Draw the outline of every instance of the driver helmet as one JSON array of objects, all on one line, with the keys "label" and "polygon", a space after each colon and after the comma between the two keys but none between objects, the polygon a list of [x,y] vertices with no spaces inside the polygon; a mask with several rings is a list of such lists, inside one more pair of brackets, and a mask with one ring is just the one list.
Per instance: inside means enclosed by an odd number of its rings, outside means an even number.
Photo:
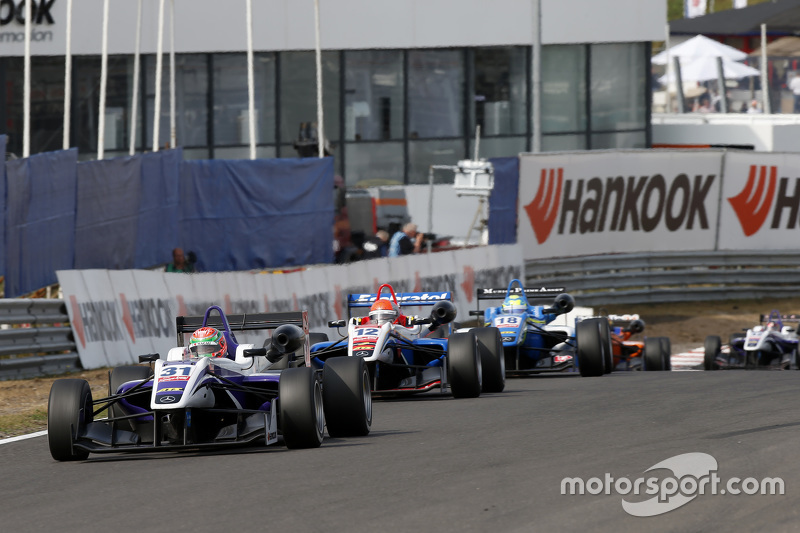
[{"label": "driver helmet", "polygon": [[227,347],[225,337],[220,331],[212,327],[202,327],[194,332],[191,337],[189,343],[189,353],[193,358],[204,357],[225,357],[227,352]]},{"label": "driver helmet", "polygon": [[527,309],[527,305],[520,295],[509,295],[504,301],[502,305],[502,309],[503,313],[510,314],[518,314],[522,313]]},{"label": "driver helmet", "polygon": [[769,330],[773,331],[777,329],[777,326],[775,322],[769,322],[766,327],[767,330]]},{"label": "driver helmet", "polygon": [[394,322],[397,318],[399,314],[393,303],[388,300],[381,299],[378,300],[371,306],[369,314],[371,321],[381,325],[387,322]]}]

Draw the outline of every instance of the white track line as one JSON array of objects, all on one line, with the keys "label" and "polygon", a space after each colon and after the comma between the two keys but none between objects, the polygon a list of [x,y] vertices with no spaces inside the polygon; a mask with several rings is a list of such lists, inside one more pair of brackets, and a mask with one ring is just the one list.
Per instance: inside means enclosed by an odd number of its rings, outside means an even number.
[{"label": "white track line", "polygon": [[44,430],[45,431],[41,431],[25,435],[17,436],[4,439],[0,439],[0,445],[28,439],[46,435],[48,431]]}]

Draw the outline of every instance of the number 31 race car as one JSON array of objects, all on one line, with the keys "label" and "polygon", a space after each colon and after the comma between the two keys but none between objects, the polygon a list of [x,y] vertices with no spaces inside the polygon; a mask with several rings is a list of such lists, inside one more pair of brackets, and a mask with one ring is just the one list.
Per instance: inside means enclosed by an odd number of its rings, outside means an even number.
[{"label": "number 31 race car", "polygon": [[[319,371],[311,367],[307,340],[308,322],[306,312],[264,313],[225,316],[219,307],[211,305],[201,317],[177,317],[178,347],[171,349],[164,361],[156,354],[140,356],[140,361],[154,363],[154,367],[142,366],[123,366],[110,371],[109,397],[94,400],[88,383],[81,379],[61,379],[54,382],[50,392],[48,412],[48,440],[52,458],[63,461],[87,459],[89,453],[157,451],[209,448],[251,444],[271,445],[278,442],[279,434],[288,448],[320,447],[326,422],[330,436],[366,435],[370,431],[372,416],[369,375],[362,360],[340,358]],[[184,335],[202,327],[212,327],[220,331],[225,340],[217,344],[225,350],[203,358],[183,347]],[[233,330],[275,330],[267,347],[261,348],[236,343]],[[108,418],[95,419],[104,410]],[[295,352],[302,349],[305,355],[300,358]],[[220,316],[211,317],[212,310]]]},{"label": "number 31 race car", "polygon": [[[438,389],[443,393],[449,388],[455,398],[476,397],[483,392],[502,392],[505,383],[500,332],[495,327],[481,328],[468,332],[450,334],[451,323],[456,315],[455,306],[450,302],[450,292],[412,293],[395,293],[389,284],[380,285],[377,294],[349,294],[348,299],[348,316],[353,308],[370,308],[369,316],[360,316],[328,323],[332,327],[347,327],[347,336],[336,341],[316,343],[311,350],[312,363],[324,368],[344,356],[364,361],[368,367],[373,392],[384,395],[394,395],[423,392]],[[429,317],[421,318],[403,315],[399,310],[411,306],[423,306],[432,307]]]},{"label": "number 31 race car", "polygon": [[760,324],[747,330],[745,334],[737,333],[731,336],[728,353],[722,353],[720,336],[708,336],[705,341],[704,370],[712,370],[737,368],[752,369],[800,369],[798,358],[798,344],[797,325],[800,321],[800,315],[782,315],[776,309],[766,315],[760,315]]}]

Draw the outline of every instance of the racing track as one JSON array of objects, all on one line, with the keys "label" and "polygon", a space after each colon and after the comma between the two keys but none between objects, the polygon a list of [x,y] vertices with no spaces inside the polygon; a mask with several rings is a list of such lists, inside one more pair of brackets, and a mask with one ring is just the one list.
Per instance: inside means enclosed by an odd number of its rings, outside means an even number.
[{"label": "racing track", "polygon": [[[6,532],[213,531],[371,532],[406,531],[631,531],[786,531],[798,528],[800,416],[796,410],[800,372],[721,371],[717,372],[622,373],[600,378],[582,378],[572,375],[509,380],[506,392],[467,401],[431,395],[410,400],[375,402],[373,433],[364,439],[326,440],[320,449],[292,451],[279,447],[208,454],[95,455],[81,463],[57,463],[50,458],[45,436],[0,446],[1,529]],[[670,457],[689,452],[707,452],[719,461],[719,477],[783,477],[786,496],[702,495],[678,509],[656,517],[636,518],[623,512],[620,494],[571,496],[559,494],[563,477],[641,477],[646,469]]]}]

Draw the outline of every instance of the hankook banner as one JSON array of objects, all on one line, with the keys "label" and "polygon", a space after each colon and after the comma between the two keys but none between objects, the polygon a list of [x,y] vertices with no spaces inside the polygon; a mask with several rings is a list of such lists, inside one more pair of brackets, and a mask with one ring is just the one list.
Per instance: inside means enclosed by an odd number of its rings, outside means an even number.
[{"label": "hankook banner", "polygon": [[[469,320],[468,311],[476,308],[476,288],[506,286],[511,279],[524,277],[522,254],[518,245],[498,245],[461,250],[358,262],[345,266],[328,266],[281,274],[260,274],[236,272],[188,274],[135,270],[70,270],[57,272],[68,310],[82,365],[86,369],[137,363],[139,354],[159,353],[164,359],[169,349],[178,345],[175,321],[177,315],[202,315],[209,305],[218,305],[227,313],[273,312],[299,310],[308,310],[311,329],[335,337],[337,332],[327,327],[327,321],[347,318],[346,300],[349,293],[373,293],[382,283],[391,283],[396,292],[449,291],[458,310],[457,320]],[[262,346],[269,332],[236,333],[237,341]],[[404,313],[422,315],[431,309],[408,307]]]},{"label": "hankook banner", "polygon": [[525,259],[623,252],[693,250],[713,250],[716,244],[723,152],[651,151],[601,152],[542,154],[524,154],[520,156],[520,176],[518,242],[522,245]]}]

